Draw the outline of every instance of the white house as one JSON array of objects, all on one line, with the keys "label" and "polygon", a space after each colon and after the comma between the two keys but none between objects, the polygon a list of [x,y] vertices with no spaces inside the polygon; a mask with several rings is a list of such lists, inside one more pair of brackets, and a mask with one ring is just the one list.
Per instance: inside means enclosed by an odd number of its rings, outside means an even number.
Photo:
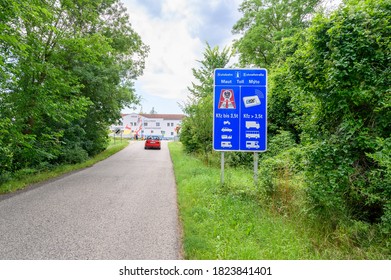
[{"label": "white house", "polygon": [[164,139],[173,139],[178,136],[178,132],[180,128],[182,120],[185,116],[181,114],[140,114],[133,113],[129,114],[123,114],[121,119],[118,125],[112,125],[111,128],[112,131],[122,133],[123,137],[136,138],[144,138],[148,136],[158,136]]}]

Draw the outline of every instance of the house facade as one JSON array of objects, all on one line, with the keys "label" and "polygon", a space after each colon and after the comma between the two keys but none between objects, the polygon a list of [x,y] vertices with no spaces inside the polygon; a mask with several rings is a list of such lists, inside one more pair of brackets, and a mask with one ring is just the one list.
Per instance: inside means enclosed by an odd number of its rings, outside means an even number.
[{"label": "house facade", "polygon": [[117,125],[112,125],[111,129],[113,133],[117,132],[117,134],[121,133],[123,137],[134,138],[145,138],[149,136],[158,136],[163,139],[173,139],[178,136],[182,121],[185,115],[179,114],[140,114],[133,113],[129,114],[122,114],[122,118]]}]

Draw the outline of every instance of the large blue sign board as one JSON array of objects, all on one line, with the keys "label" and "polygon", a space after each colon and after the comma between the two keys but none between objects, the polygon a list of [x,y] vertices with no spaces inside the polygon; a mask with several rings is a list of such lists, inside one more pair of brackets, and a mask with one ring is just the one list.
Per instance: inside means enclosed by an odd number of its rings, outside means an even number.
[{"label": "large blue sign board", "polygon": [[217,151],[248,151],[257,152],[266,151],[267,147],[267,69],[215,69],[214,76],[214,88],[213,149]]}]

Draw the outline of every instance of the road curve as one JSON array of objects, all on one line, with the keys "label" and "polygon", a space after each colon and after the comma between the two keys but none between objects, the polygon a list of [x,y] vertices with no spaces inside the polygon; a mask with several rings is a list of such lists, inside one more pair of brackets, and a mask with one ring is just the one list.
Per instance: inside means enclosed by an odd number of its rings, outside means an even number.
[{"label": "road curve", "polygon": [[162,150],[143,150],[143,142],[132,142],[127,148],[94,166],[12,196],[0,200],[0,259],[62,259],[102,260],[133,259],[142,260],[181,259],[180,226],[178,220],[175,179],[168,149],[167,142],[162,142]]}]

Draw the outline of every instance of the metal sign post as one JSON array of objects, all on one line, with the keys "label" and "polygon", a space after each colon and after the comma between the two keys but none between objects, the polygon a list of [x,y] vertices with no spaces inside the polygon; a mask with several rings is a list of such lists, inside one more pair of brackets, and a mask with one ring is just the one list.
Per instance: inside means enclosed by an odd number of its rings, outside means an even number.
[{"label": "metal sign post", "polygon": [[221,186],[225,185],[224,184],[224,167],[225,161],[224,156],[224,152],[221,152]]},{"label": "metal sign post", "polygon": [[254,185],[257,185],[258,181],[258,156],[259,156],[257,152],[254,152]]}]

